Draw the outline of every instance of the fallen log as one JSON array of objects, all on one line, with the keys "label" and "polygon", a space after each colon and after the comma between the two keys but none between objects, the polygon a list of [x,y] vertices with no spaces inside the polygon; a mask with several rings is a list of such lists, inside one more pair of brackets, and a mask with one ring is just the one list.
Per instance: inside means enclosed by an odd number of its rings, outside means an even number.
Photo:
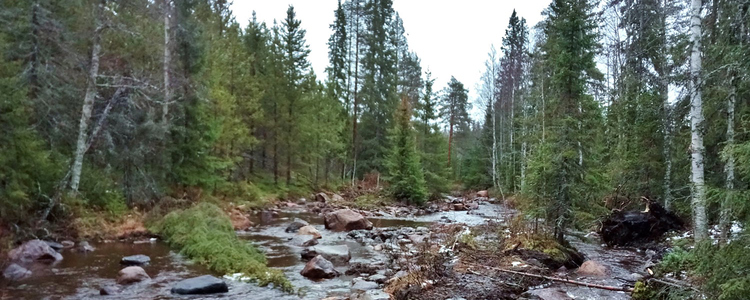
[{"label": "fallen log", "polygon": [[468,264],[468,266],[473,267],[483,268],[517,275],[526,276],[544,279],[559,282],[566,283],[593,288],[614,291],[620,291],[632,293],[635,289],[627,287],[622,287],[608,286],[590,283],[578,281],[562,278],[542,275],[530,273],[511,270],[501,268],[484,266],[474,265]]}]

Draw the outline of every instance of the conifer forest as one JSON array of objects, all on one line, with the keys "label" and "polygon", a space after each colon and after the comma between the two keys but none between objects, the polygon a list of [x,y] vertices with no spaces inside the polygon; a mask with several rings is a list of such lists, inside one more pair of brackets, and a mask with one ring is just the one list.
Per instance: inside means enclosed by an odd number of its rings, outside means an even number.
[{"label": "conifer forest", "polygon": [[[496,37],[501,43],[488,48],[475,78],[437,77],[410,44],[412,25],[429,20],[402,19],[392,0],[319,0],[336,8],[316,17],[327,20],[327,49],[311,48],[308,23],[292,3],[278,20],[239,19],[238,4],[255,9],[250,0],[0,0],[0,270],[0,299],[90,299],[112,295],[117,299],[179,299],[181,294],[203,294],[196,299],[512,299],[750,299],[750,109],[750,0],[545,0],[541,15],[525,16],[515,10],[492,12],[504,27],[476,29],[458,21],[450,25]],[[456,13],[467,14],[460,3],[423,1],[421,5],[455,7]],[[313,54],[327,52],[326,69],[313,69]],[[463,38],[442,35],[442,43],[462,43]]]}]

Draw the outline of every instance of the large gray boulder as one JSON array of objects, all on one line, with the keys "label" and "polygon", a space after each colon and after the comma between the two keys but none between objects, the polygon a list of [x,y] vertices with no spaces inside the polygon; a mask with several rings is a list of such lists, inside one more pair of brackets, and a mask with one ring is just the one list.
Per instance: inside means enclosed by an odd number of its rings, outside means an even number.
[{"label": "large gray boulder", "polygon": [[171,290],[172,293],[179,294],[205,294],[224,293],[228,292],[228,285],[222,280],[210,275],[201,276],[183,280],[177,283]]},{"label": "large gray boulder", "polygon": [[56,251],[45,242],[37,239],[26,242],[20,246],[9,251],[8,254],[8,258],[10,262],[26,263],[38,261],[45,262],[55,262],[63,259],[62,255]]},{"label": "large gray boulder", "polygon": [[326,229],[337,231],[348,231],[360,229],[372,229],[373,224],[360,214],[350,209],[342,209],[333,212],[327,213],[324,218]]},{"label": "large gray boulder", "polygon": [[144,269],[138,266],[131,266],[123,269],[119,271],[117,281],[118,285],[119,284],[125,285],[143,281],[151,278],[151,277],[146,273]]},{"label": "large gray boulder", "polygon": [[308,262],[300,273],[302,275],[308,278],[315,279],[320,279],[333,278],[340,275],[338,271],[335,270],[332,263],[321,256],[317,255]]},{"label": "large gray boulder", "polygon": [[145,255],[139,254],[137,255],[127,256],[122,258],[120,262],[121,265],[130,266],[140,266],[148,264],[150,261],[150,257]]}]

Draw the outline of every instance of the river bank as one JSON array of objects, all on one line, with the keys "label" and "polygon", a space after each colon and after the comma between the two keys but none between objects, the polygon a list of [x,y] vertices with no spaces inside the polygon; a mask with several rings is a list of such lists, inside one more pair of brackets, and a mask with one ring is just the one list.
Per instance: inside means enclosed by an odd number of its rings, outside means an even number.
[{"label": "river bank", "polygon": [[[228,212],[240,211],[246,228],[237,228],[236,236],[265,252],[268,267],[281,271],[295,288],[295,293],[286,293],[272,287],[259,287],[252,283],[244,283],[239,274],[219,274],[184,258],[159,239],[124,240],[92,243],[96,250],[92,252],[62,251],[63,261],[44,267],[30,278],[11,283],[5,282],[2,296],[10,299],[54,297],[62,299],[92,299],[101,297],[98,292],[104,287],[115,287],[119,299],[138,297],[165,299],[173,298],[170,289],[177,281],[206,274],[224,278],[229,290],[222,298],[239,299],[251,294],[256,299],[447,299],[554,299],[587,298],[629,299],[629,293],[584,288],[500,272],[490,268],[499,268],[571,278],[585,282],[624,287],[632,286],[632,279],[645,275],[645,267],[650,261],[646,254],[633,250],[605,251],[595,236],[585,240],[571,237],[571,242],[588,259],[601,266],[604,273],[588,273],[565,267],[550,269],[545,263],[544,253],[525,251],[526,245],[520,245],[510,251],[506,247],[515,228],[512,221],[517,212],[500,201],[485,197],[447,197],[422,208],[388,205],[363,210],[353,209],[372,223],[373,229],[341,231],[327,229],[324,215],[350,207],[328,195],[328,199],[307,199],[290,202],[279,202],[272,208],[252,211],[235,208]],[[122,256],[141,254],[151,257],[151,263],[143,267],[151,279],[132,285],[117,285],[117,273],[122,267],[119,263]],[[302,275],[311,251],[331,261],[339,277],[311,279]],[[296,221],[305,222],[320,235],[317,239],[288,228]],[[242,219],[234,215],[233,221]]]}]

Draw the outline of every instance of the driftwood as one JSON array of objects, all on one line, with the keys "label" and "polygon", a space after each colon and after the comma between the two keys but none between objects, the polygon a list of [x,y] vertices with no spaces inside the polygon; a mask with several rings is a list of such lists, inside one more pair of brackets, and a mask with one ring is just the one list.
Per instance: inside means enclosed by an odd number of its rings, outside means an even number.
[{"label": "driftwood", "polygon": [[473,265],[469,265],[469,266],[488,269],[517,275],[527,276],[565,283],[594,288],[613,291],[620,291],[633,293],[634,289],[627,287],[622,287],[608,286],[577,281],[572,280],[563,278],[548,276],[524,272],[516,271],[500,268],[484,266]]}]

